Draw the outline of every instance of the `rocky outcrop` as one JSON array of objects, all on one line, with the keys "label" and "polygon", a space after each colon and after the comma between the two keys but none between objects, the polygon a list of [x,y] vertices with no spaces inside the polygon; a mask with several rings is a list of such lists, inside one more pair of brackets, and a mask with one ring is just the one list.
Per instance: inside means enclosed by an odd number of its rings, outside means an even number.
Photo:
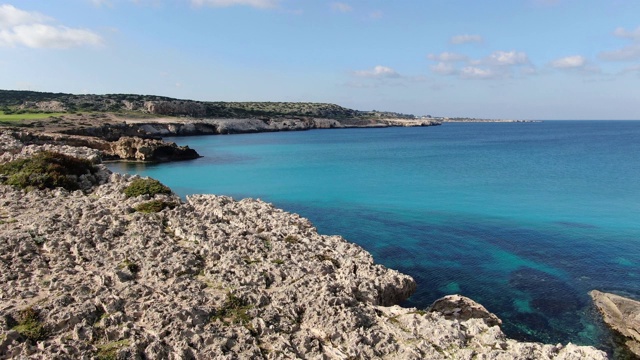
[{"label": "rocky outcrop", "polygon": [[108,156],[123,160],[127,160],[151,162],[162,162],[188,160],[194,159],[200,157],[196,151],[186,146],[177,146],[175,143],[152,139],[146,139],[135,137],[122,137],[116,141],[107,143],[110,147],[103,152]]},{"label": "rocky outcrop", "polygon": [[447,319],[465,321],[471,319],[482,319],[489,326],[498,326],[502,324],[502,322],[495,314],[491,313],[483,306],[466,297],[458,295],[449,295],[437,300],[430,306],[429,311],[433,312],[437,312],[441,314]]},{"label": "rocky outcrop", "polygon": [[205,104],[199,102],[174,100],[172,101],[146,101],[144,104],[145,111],[151,114],[161,115],[178,116],[206,117],[207,113],[207,108]]},{"label": "rocky outcrop", "polygon": [[108,141],[97,137],[77,135],[32,133],[21,131],[17,132],[5,131],[1,136],[5,139],[6,143],[15,148],[20,148],[24,145],[64,146],[95,149],[99,152],[97,156],[105,160],[120,160],[154,162],[161,162],[189,160],[201,157],[196,151],[186,146],[178,146],[177,144],[156,139],[120,136],[117,141]]},{"label": "rocky outcrop", "polygon": [[[408,297],[415,289],[413,278],[374,263],[370,253],[340,237],[318,234],[312,223],[298,215],[285,212],[259,200],[246,199],[237,201],[225,196],[194,195],[183,201],[175,195],[143,195],[128,198],[124,191],[137,177],[111,173],[102,166],[96,175],[99,185],[72,193],[62,189],[25,192],[0,184],[0,333],[0,358],[120,358],[179,359],[183,358],[258,359],[306,358],[313,359],[606,359],[604,353],[589,347],[521,343],[507,338],[497,325],[499,321],[481,306],[463,297],[452,297],[436,302],[429,312],[392,305]],[[148,203],[163,204],[151,212]]]},{"label": "rocky outcrop", "polygon": [[640,301],[634,300],[617,295],[594,290],[589,293],[594,303],[601,314],[605,323],[611,329],[620,337],[620,341],[635,357],[640,358]]},{"label": "rocky outcrop", "polygon": [[20,109],[25,109],[42,111],[55,112],[64,112],[68,110],[65,104],[59,101],[44,101],[32,102],[28,101],[17,107]]}]

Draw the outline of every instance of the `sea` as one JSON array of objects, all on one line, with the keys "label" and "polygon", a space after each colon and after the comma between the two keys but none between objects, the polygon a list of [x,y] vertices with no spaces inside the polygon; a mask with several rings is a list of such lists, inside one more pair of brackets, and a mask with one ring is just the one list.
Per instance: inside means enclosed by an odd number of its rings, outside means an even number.
[{"label": "sea", "polygon": [[611,340],[587,294],[595,289],[640,299],[640,121],[546,121],[526,123],[449,123],[431,127],[347,129],[170,138],[165,139],[194,148],[204,157],[192,161],[158,164],[110,163],[111,170],[154,177],[182,196],[201,193],[258,198],[310,219],[321,234],[338,234],[368,250],[379,263],[412,276],[418,284],[417,290],[402,306],[425,308],[438,298],[448,294],[461,294],[476,300],[503,320],[502,329],[511,338],[552,343],[574,343],[608,349]]}]

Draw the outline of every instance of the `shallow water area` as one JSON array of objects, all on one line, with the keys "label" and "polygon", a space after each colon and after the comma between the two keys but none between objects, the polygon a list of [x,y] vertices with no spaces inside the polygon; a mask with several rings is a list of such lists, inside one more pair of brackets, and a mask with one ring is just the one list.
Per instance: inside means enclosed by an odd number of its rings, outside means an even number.
[{"label": "shallow water area", "polygon": [[342,129],[165,139],[195,148],[204,157],[198,160],[155,165],[135,164],[108,164],[112,170],[156,177],[182,196],[195,193],[209,193],[259,198],[310,219],[322,234],[339,234],[370,251],[378,262],[415,277],[419,290],[403,305],[427,307],[438,297],[455,292],[473,298],[503,319],[505,332],[513,338],[550,342],[570,342],[606,347],[608,339],[586,293],[594,288],[640,298],[640,180],[640,121],[549,121],[541,123],[449,123],[436,127],[414,128]]}]

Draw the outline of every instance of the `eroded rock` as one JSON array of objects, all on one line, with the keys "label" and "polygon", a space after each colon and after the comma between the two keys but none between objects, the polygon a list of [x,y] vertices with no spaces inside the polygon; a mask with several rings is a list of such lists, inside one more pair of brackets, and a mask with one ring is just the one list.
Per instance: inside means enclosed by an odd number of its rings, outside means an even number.
[{"label": "eroded rock", "polygon": [[[172,194],[145,195],[127,198],[123,191],[136,177],[109,173],[105,181],[88,192],[69,192],[61,189],[26,192],[0,185],[0,314],[0,358],[83,358],[104,357],[162,359],[202,358],[250,359],[312,358],[339,359],[355,358],[368,359],[606,359],[605,354],[593,348],[518,342],[507,338],[497,325],[501,322],[480,305],[459,296],[435,303],[431,312],[392,305],[408,297],[415,289],[413,278],[377,264],[364,249],[338,236],[320,235],[308,220],[252,198],[237,201],[225,196],[195,195],[184,201]],[[46,334],[42,339],[30,340],[19,332],[14,320],[25,309],[32,309]],[[175,204],[152,214],[133,211],[139,204],[154,200]],[[447,314],[452,305],[462,310]]]},{"label": "eroded rock", "polygon": [[640,358],[640,301],[638,301],[613,294],[594,290],[589,293],[594,303],[603,317],[604,322],[616,333],[622,337],[622,341],[628,350],[632,352],[636,357]]}]

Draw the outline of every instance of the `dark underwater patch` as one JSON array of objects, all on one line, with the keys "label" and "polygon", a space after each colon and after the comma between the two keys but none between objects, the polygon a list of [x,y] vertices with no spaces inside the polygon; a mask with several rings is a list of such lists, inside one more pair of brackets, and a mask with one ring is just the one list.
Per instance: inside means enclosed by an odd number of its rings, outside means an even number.
[{"label": "dark underwater patch", "polygon": [[510,274],[509,283],[512,287],[531,295],[531,307],[535,310],[548,315],[555,316],[561,315],[567,313],[574,313],[586,305],[585,301],[581,298],[576,290],[563,280],[555,276],[542,271],[530,268],[522,268],[515,271]]}]

